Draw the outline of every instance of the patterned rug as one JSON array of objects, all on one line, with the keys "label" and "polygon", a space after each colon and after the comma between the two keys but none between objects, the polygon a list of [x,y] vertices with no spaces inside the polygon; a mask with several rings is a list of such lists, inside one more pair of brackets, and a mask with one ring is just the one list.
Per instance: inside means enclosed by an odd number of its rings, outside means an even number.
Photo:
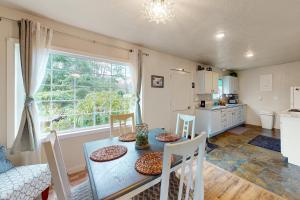
[{"label": "patterned rug", "polygon": [[274,151],[281,152],[281,148],[280,139],[269,137],[261,135],[257,136],[247,143],[250,144],[267,149]]},{"label": "patterned rug", "polygon": [[209,153],[220,146],[217,145],[212,143],[211,144],[208,140],[206,143],[206,149],[205,147],[206,153]]}]

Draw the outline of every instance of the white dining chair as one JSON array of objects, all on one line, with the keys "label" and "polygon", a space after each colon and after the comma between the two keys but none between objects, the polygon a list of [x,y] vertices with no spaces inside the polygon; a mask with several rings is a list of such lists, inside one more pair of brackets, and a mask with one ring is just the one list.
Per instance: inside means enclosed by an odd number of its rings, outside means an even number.
[{"label": "white dining chair", "polygon": [[[195,116],[191,115],[179,114],[177,116],[176,129],[175,133],[181,136],[182,137],[188,138],[189,134],[191,137],[192,140],[195,136]],[[182,132],[180,132],[180,128],[181,120],[183,123],[182,128]],[[192,126],[191,129],[190,131],[190,122]]]},{"label": "white dining chair", "polygon": [[59,141],[57,135],[55,131],[51,131],[51,132],[47,139],[43,144],[44,148],[47,158],[53,181],[54,187],[58,200],[91,200],[93,199],[90,185],[88,180],[76,186],[71,189],[68,178],[61,150]]},{"label": "white dining chair", "polygon": [[132,123],[130,132],[131,131],[133,134],[135,131],[135,126],[134,113],[130,113],[128,114],[111,115],[110,118],[110,135],[111,137],[114,133],[114,124],[117,120],[119,123],[119,131],[118,136],[128,133],[128,129],[127,124],[128,119],[130,119],[131,123]]},{"label": "white dining chair", "polygon": [[[141,200],[145,199],[150,200],[177,200],[185,199],[204,200],[204,192],[203,169],[203,162],[205,154],[205,143],[207,135],[204,131],[200,135],[190,140],[188,140],[178,143],[169,143],[165,144],[164,149],[163,162],[163,166],[161,178],[161,182],[144,191],[133,198],[133,200]],[[182,156],[182,161],[180,171],[185,172],[180,174],[179,179],[175,174],[175,172],[171,172],[171,155],[177,155]],[[193,163],[196,163],[196,166],[193,166]]]}]

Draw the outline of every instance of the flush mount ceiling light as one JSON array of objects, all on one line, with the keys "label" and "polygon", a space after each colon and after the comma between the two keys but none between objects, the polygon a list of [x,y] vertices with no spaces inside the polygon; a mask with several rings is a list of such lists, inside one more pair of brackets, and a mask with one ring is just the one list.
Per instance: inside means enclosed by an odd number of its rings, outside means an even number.
[{"label": "flush mount ceiling light", "polygon": [[148,19],[150,23],[151,22],[156,22],[157,24],[161,23],[165,23],[175,17],[174,10],[174,0],[145,0],[144,5],[144,11],[146,19]]},{"label": "flush mount ceiling light", "polygon": [[247,53],[246,51],[245,57],[250,58],[254,56],[254,53],[252,51],[248,51]]},{"label": "flush mount ceiling light", "polygon": [[225,36],[226,35],[222,32],[220,32],[215,35],[216,39],[218,39],[219,40],[224,38]]}]

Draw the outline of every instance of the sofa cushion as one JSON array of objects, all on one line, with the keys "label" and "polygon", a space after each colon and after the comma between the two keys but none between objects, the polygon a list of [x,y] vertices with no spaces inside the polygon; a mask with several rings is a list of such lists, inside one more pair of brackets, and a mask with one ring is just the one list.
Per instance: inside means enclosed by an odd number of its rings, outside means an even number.
[{"label": "sofa cushion", "polygon": [[10,161],[6,158],[6,148],[2,145],[0,145],[0,174],[7,171],[8,170],[14,167]]},{"label": "sofa cushion", "polygon": [[16,167],[13,168],[4,173],[0,174],[0,200],[32,200],[37,198],[46,188],[50,186],[51,180],[51,176],[50,171],[47,164],[39,164],[37,165],[32,165]]}]

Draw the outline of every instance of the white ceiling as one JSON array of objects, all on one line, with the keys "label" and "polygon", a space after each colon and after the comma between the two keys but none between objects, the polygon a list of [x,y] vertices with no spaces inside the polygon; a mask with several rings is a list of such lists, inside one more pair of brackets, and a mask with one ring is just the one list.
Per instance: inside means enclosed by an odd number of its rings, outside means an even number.
[{"label": "white ceiling", "polygon": [[[300,0],[295,0],[182,0],[176,0],[175,12],[176,18],[166,24],[160,24],[150,23],[143,18],[142,9],[143,0],[52,0],[48,1],[34,0],[0,0],[0,5],[12,7],[32,12],[58,21],[141,45],[153,49],[158,50],[193,60],[214,65],[222,68],[239,69],[285,63],[300,60]],[[225,38],[221,41],[215,40],[215,34],[222,30],[225,34]],[[251,50],[255,53],[253,58],[245,58],[244,55],[247,50]]]}]

